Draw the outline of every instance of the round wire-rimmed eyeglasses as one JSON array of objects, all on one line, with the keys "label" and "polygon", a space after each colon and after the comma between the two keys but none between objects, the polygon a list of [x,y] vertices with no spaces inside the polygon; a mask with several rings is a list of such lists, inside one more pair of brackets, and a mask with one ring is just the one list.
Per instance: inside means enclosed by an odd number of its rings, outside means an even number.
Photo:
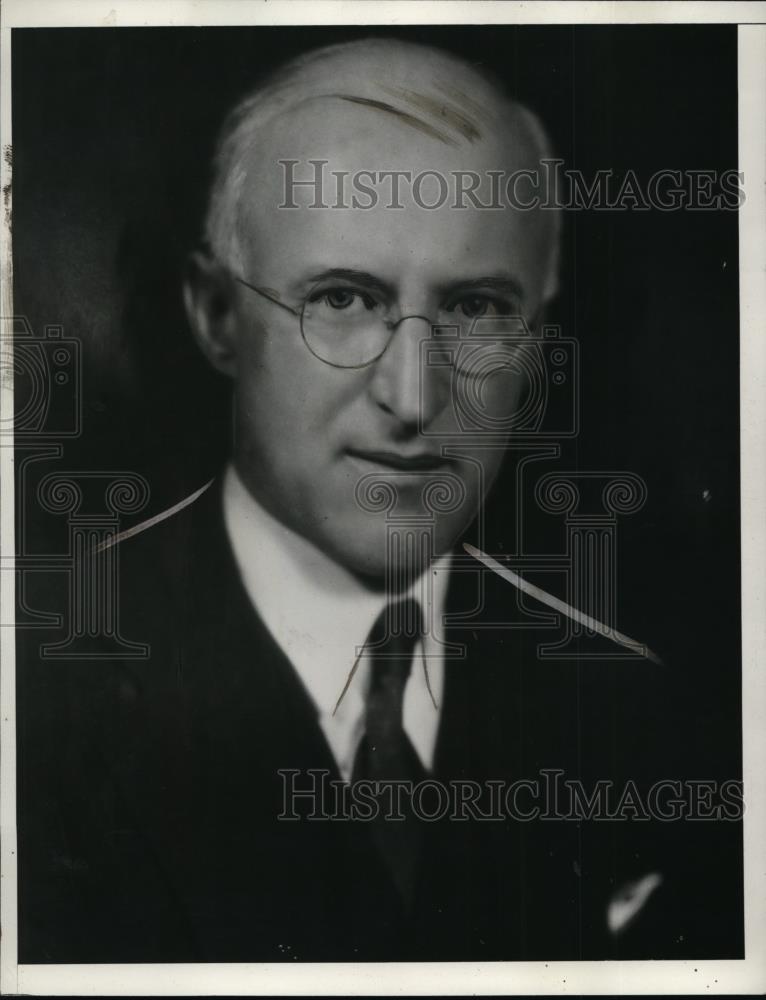
[{"label": "round wire-rimmed eyeglasses", "polygon": [[[349,370],[365,369],[377,362],[386,351],[396,330],[407,319],[420,319],[429,327],[428,343],[431,361],[436,367],[449,368],[465,376],[475,375],[481,369],[486,376],[487,351],[493,355],[493,369],[510,367],[508,351],[499,350],[498,335],[473,337],[477,321],[486,317],[459,314],[455,309],[439,309],[436,315],[408,314],[397,316],[388,303],[369,289],[346,282],[322,282],[310,291],[298,308],[284,302],[272,292],[247,280],[226,266],[227,272],[233,280],[298,320],[303,341],[309,352],[321,362],[335,368]],[[510,334],[517,348],[519,334],[529,335],[529,328],[518,312],[505,316],[491,316],[493,329],[500,330],[506,322],[506,336]]]}]

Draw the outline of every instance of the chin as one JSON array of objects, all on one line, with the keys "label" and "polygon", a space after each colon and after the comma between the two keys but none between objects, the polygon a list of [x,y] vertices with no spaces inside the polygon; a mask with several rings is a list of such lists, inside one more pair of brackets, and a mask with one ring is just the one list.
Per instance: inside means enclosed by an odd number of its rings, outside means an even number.
[{"label": "chin", "polygon": [[355,519],[343,537],[332,537],[324,547],[328,555],[351,572],[375,586],[383,586],[387,579],[394,579],[405,587],[425,570],[429,564],[452,547],[463,524],[438,524],[430,538],[424,538],[422,529],[414,529],[405,522],[391,523],[381,519],[373,521]]},{"label": "chin", "polygon": [[337,563],[352,573],[376,585],[383,586],[387,575],[387,534],[385,525],[371,530],[369,526],[361,526],[354,524],[343,537],[334,537],[328,540],[324,547],[327,554]]}]

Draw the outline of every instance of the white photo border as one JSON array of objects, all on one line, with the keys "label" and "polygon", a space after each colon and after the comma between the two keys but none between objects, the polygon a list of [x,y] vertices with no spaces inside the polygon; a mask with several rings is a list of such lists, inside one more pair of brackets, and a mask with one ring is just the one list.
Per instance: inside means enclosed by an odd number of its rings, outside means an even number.
[{"label": "white photo border", "polygon": [[[15,629],[0,627],[0,865],[1,887],[0,993],[39,995],[271,995],[654,994],[762,994],[766,988],[766,717],[766,418],[766,3],[472,2],[308,2],[297,0],[4,0],[0,17],[0,140],[3,146],[0,180],[5,199],[0,241],[0,316],[13,316],[11,244],[11,31],[15,27],[356,24],[446,24],[738,23],[739,170],[743,171],[746,197],[739,216],[740,298],[741,533],[742,585],[745,920],[745,960],[461,963],[18,965],[16,921]],[[0,622],[12,622],[15,603],[13,563],[14,497],[12,446],[0,448],[0,545],[3,571],[0,575]],[[13,412],[12,381],[0,385],[0,421],[11,421]]]}]

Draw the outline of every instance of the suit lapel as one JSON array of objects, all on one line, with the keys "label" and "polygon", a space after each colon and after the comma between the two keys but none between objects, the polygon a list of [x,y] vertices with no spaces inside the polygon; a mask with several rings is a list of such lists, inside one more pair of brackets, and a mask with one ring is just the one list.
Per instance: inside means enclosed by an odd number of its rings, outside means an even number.
[{"label": "suit lapel", "polygon": [[262,766],[268,762],[283,767],[309,767],[325,769],[336,779],[340,777],[331,751],[319,723],[317,710],[297,673],[250,602],[240,577],[223,523],[220,489],[210,491],[194,514],[191,562],[207,570],[190,590],[184,611],[189,653],[195,663],[197,679],[206,692],[205,702],[215,713],[225,740],[235,746],[245,735]]}]

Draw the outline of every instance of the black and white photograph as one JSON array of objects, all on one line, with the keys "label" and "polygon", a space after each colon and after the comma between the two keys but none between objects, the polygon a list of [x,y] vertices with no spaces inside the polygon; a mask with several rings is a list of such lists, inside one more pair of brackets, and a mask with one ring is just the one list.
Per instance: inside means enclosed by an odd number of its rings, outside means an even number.
[{"label": "black and white photograph", "polygon": [[200,4],[199,18],[160,2],[144,20],[130,4],[45,4],[3,11],[2,473],[3,993],[506,992],[763,992],[764,958],[764,537],[764,208],[766,4],[734,4],[732,17],[690,16],[694,5],[474,4]]}]

